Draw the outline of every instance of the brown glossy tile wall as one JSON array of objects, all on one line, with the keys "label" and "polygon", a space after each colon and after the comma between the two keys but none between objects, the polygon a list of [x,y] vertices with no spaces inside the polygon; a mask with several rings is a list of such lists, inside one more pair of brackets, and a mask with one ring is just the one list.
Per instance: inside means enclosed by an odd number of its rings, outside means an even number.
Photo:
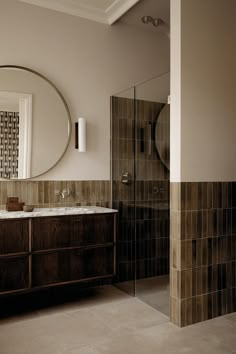
[{"label": "brown glossy tile wall", "polygon": [[[84,205],[94,205],[106,207],[110,205],[110,181],[0,181],[0,208],[5,209],[7,197],[14,196],[19,197],[20,201],[25,202],[25,204],[31,204],[37,207],[69,206]],[[61,196],[55,196],[55,190],[62,190],[67,188],[71,190],[71,195],[63,199]]]},{"label": "brown glossy tile wall", "polygon": [[171,253],[170,257],[171,273],[171,320],[179,326],[184,326],[225,314],[236,311],[236,215],[236,182],[183,182],[181,183],[171,183],[170,203],[171,213]]}]

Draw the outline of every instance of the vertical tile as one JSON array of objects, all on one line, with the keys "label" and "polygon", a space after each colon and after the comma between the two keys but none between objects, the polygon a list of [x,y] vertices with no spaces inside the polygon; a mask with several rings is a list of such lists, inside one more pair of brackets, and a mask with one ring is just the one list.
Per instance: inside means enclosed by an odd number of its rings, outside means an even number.
[{"label": "vertical tile", "polygon": [[39,205],[43,205],[44,203],[44,182],[42,181],[38,181],[38,201]]},{"label": "vertical tile", "polygon": [[207,293],[208,287],[208,266],[204,266],[203,268],[202,266],[202,294],[203,294]]},{"label": "vertical tile", "polygon": [[227,208],[229,207],[228,203],[229,205],[228,200],[229,202],[228,197],[228,184],[229,186],[228,182],[224,182],[223,184],[222,182],[222,208]]},{"label": "vertical tile", "polygon": [[190,299],[186,299],[186,325],[191,325],[193,322],[193,298],[188,298]]},{"label": "vertical tile", "polygon": [[185,239],[192,239],[192,212],[190,211],[185,211]]},{"label": "vertical tile", "polygon": [[213,200],[212,198],[213,208],[216,209],[218,208],[218,186],[217,182],[213,182],[212,185],[213,188],[212,193],[213,193],[212,196]]},{"label": "vertical tile", "polygon": [[197,285],[196,283],[197,286],[196,291],[196,295],[201,295],[203,293],[202,284],[202,267],[198,268],[196,270]]},{"label": "vertical tile", "polygon": [[199,188],[199,183],[191,183],[190,189],[191,188],[190,196],[191,202],[190,206],[190,210],[196,210],[198,209],[199,201],[199,190],[198,186]]},{"label": "vertical tile", "polygon": [[203,239],[204,237],[208,237],[209,236],[208,231],[208,210],[203,210],[202,213],[202,235]]},{"label": "vertical tile", "polygon": [[171,297],[170,300],[170,318],[172,322],[178,326],[181,326],[181,305],[180,300],[179,300],[175,298]]},{"label": "vertical tile", "polygon": [[217,209],[217,236],[222,236],[223,234],[223,209]]},{"label": "vertical tile", "polygon": [[211,182],[207,182],[207,209],[212,209],[213,207],[213,183]]},{"label": "vertical tile", "polygon": [[50,185],[49,181],[44,181],[44,204],[46,204],[50,203]]},{"label": "vertical tile", "polygon": [[181,244],[181,270],[187,269],[191,269],[193,264],[193,259],[192,252],[193,254],[192,245],[192,241],[182,241]]},{"label": "vertical tile", "polygon": [[197,213],[197,238],[201,238],[202,236],[202,220],[203,214],[202,210],[199,210]]},{"label": "vertical tile", "polygon": [[187,205],[187,199],[186,184],[187,183],[183,182],[181,184],[180,196],[181,206],[180,206],[182,211],[185,211],[187,206],[186,203]]},{"label": "vertical tile", "polygon": [[207,307],[208,311],[207,315],[207,319],[212,319],[213,317],[213,304],[212,297],[212,293],[208,293],[210,294],[207,294]]},{"label": "vertical tile", "polygon": [[191,298],[192,296],[192,271],[191,269],[189,270],[185,270],[181,272],[181,298]]},{"label": "vertical tile", "polygon": [[193,183],[187,182],[185,184],[186,193],[185,191],[186,195],[185,196],[185,210],[191,211],[191,197],[192,199],[191,191],[192,193],[191,184]]},{"label": "vertical tile", "polygon": [[204,294],[202,297],[203,308],[202,313],[202,321],[204,321],[208,319],[209,319],[208,314],[208,294]]},{"label": "vertical tile", "polygon": [[192,296],[196,296],[197,294],[197,268],[193,268],[192,271]]},{"label": "vertical tile", "polygon": [[181,221],[180,228],[181,240],[185,240],[186,238],[186,222],[187,216],[185,215],[187,215],[185,211],[181,211]]},{"label": "vertical tile", "polygon": [[204,210],[208,208],[208,182],[202,182],[202,207],[201,205],[202,210]]},{"label": "vertical tile", "polygon": [[203,266],[207,266],[209,264],[208,259],[208,239],[206,238],[204,239],[202,239],[202,264]]},{"label": "vertical tile", "polygon": [[1,203],[2,205],[6,205],[7,199],[7,182],[3,181],[1,183],[1,194],[0,199],[1,197]]},{"label": "vertical tile", "polygon": [[197,214],[198,216],[198,211],[192,211],[191,213],[192,223],[191,227],[192,239],[196,239],[198,236],[197,229],[198,221]]},{"label": "vertical tile", "polygon": [[201,267],[202,265],[203,249],[203,242],[201,238],[200,240],[196,240],[196,265],[197,267]]},{"label": "vertical tile", "polygon": [[197,298],[201,297],[199,296],[197,297],[195,297],[191,298],[192,311],[192,315],[191,324],[195,324],[197,321]]}]

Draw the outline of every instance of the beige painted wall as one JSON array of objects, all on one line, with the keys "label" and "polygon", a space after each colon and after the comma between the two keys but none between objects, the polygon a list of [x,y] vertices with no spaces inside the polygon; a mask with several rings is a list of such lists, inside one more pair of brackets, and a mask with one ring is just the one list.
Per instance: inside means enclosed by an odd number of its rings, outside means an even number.
[{"label": "beige painted wall", "polygon": [[[235,0],[181,0],[181,68],[178,62],[174,62],[175,71],[172,71],[173,86],[181,85],[181,94],[178,94],[178,100],[176,104],[182,120],[178,119],[179,138],[176,147],[177,152],[181,149],[180,157],[181,167],[176,166],[175,145],[172,146],[172,173],[171,180],[194,181],[221,181],[234,180],[236,176],[235,156],[235,142],[234,133],[236,126],[235,103],[236,43],[236,28],[235,24],[236,12]],[[173,48],[176,43],[171,43]],[[181,69],[181,74],[176,72]],[[172,142],[174,141],[172,131]],[[176,95],[173,100],[177,99]],[[172,115],[176,113],[172,111]]]},{"label": "beige painted wall", "polygon": [[163,73],[169,71],[169,39],[163,35],[140,30],[124,24],[115,25],[111,27],[71,16],[18,2],[14,0],[0,0],[0,37],[1,49],[0,64],[14,64],[26,66],[38,71],[49,78],[61,91],[68,103],[70,109],[73,123],[79,115],[86,117],[88,121],[87,153],[78,153],[74,148],[74,136],[73,131],[70,146],[61,162],[50,172],[39,179],[57,179],[98,180],[109,179],[110,163],[110,95],[128,87]]},{"label": "beige painted wall", "polygon": [[136,86],[135,91],[135,95],[136,99],[154,102],[158,102],[167,103],[168,101],[168,97],[170,94],[170,73],[166,73]]}]

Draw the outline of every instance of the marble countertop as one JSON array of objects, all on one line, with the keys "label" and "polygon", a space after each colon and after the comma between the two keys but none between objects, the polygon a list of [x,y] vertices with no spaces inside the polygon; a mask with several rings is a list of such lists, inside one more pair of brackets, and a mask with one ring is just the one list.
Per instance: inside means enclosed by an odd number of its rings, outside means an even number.
[{"label": "marble countertop", "polygon": [[9,212],[5,210],[0,210],[0,219],[5,219],[26,218],[42,217],[51,216],[75,215],[101,214],[113,213],[117,213],[118,211],[113,209],[93,206],[81,206],[79,207],[63,207],[41,208],[36,208],[31,212],[17,211]]}]

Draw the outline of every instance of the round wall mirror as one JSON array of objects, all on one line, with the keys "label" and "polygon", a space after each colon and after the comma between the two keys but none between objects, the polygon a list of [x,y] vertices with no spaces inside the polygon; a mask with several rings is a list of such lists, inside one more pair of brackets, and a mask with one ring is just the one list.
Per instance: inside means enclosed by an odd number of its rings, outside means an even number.
[{"label": "round wall mirror", "polygon": [[160,158],[162,162],[167,168],[169,171],[170,165],[170,105],[166,104],[162,109],[157,118],[156,126],[155,131],[155,142],[158,153]]},{"label": "round wall mirror", "polygon": [[71,122],[69,110],[65,100],[57,88],[46,78],[42,75],[30,69],[18,66],[5,65],[0,67],[0,178],[14,179],[26,179],[36,177],[43,174],[48,171],[57,164],[64,154],[68,146],[71,132]]}]

